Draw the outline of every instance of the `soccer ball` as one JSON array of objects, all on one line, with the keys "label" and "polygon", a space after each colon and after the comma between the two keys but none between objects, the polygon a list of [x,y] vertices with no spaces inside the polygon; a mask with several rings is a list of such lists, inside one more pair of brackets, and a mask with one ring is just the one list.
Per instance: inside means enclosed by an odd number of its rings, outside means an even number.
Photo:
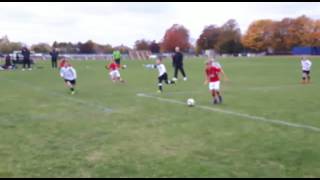
[{"label": "soccer ball", "polygon": [[191,98],[190,97],[187,101],[187,105],[190,107],[194,106],[195,104],[195,100]]},{"label": "soccer ball", "polygon": [[123,65],[122,68],[125,69],[127,68],[127,65]]}]

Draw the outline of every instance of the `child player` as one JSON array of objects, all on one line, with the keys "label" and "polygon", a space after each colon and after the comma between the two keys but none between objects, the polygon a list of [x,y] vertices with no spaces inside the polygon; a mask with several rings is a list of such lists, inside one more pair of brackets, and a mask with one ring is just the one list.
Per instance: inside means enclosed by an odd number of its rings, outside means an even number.
[{"label": "child player", "polygon": [[71,93],[72,95],[75,94],[75,90],[77,75],[76,71],[67,60],[64,60],[63,63],[63,67],[61,67],[60,71],[60,75],[64,80],[67,87],[70,88]]},{"label": "child player", "polygon": [[164,65],[162,61],[162,57],[160,56],[159,55],[156,61],[156,64],[149,64],[144,66],[148,68],[153,68],[158,69],[159,74],[158,77],[158,91],[159,93],[163,92],[163,86],[162,82],[165,82],[167,84],[175,84],[175,82],[170,80],[168,80],[168,76],[165,65]]},{"label": "child player", "polygon": [[124,80],[122,80],[120,75],[119,66],[115,60],[113,59],[111,63],[108,65],[106,65],[106,67],[109,71],[110,79],[114,82],[112,83],[120,82],[124,83]]},{"label": "child player", "polygon": [[212,61],[207,61],[206,64],[205,73],[206,81],[205,79],[205,84],[209,84],[209,88],[211,95],[212,93],[213,100],[213,104],[221,104],[222,102],[222,97],[220,91],[220,74],[222,74],[225,76],[224,72],[223,71],[220,67],[214,66]]},{"label": "child player", "polygon": [[312,62],[307,58],[306,57],[302,57],[301,63],[302,69],[302,82],[300,83],[305,84],[309,84],[311,79],[310,73],[311,71]]}]

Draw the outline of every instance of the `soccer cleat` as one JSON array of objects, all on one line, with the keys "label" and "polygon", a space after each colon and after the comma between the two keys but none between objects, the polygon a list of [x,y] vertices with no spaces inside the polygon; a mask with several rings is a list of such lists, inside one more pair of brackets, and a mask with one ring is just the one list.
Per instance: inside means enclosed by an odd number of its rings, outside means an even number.
[{"label": "soccer cleat", "polygon": [[183,80],[186,81],[187,81],[187,77],[184,77]]},{"label": "soccer cleat", "polygon": [[174,81],[174,82],[178,80],[178,79],[174,77],[173,79],[172,77],[172,81]]}]

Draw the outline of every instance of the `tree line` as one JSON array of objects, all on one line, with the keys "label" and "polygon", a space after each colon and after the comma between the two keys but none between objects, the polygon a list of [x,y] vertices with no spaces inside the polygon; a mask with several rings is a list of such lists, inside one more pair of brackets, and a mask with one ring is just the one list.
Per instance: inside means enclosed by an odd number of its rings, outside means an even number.
[{"label": "tree line", "polygon": [[[153,53],[166,52],[172,52],[176,46],[180,47],[183,52],[194,52],[198,54],[207,49],[213,49],[219,53],[236,54],[244,52],[258,52],[281,53],[289,53],[294,46],[320,46],[320,20],[315,20],[303,15],[296,18],[284,18],[280,21],[276,21],[268,19],[257,20],[252,22],[249,26],[246,32],[242,34],[238,24],[233,18],[229,20],[221,26],[218,26],[213,24],[205,26],[202,32],[197,39],[195,45],[190,42],[189,30],[181,24],[175,24],[167,29],[161,41],[151,41],[143,39],[135,41],[133,48],[123,45],[114,47],[109,44],[100,44],[90,40],[84,43],[80,42],[76,43],[66,42],[55,42],[51,45],[44,43],[35,44],[31,46],[31,50],[41,53],[46,53],[50,52],[52,48],[58,48],[61,53],[82,53],[86,54],[99,53],[110,53],[116,49],[126,54],[130,50],[149,50]],[[10,42],[6,36],[0,40],[0,53],[9,53],[15,50],[20,50],[23,45],[18,42]]]}]

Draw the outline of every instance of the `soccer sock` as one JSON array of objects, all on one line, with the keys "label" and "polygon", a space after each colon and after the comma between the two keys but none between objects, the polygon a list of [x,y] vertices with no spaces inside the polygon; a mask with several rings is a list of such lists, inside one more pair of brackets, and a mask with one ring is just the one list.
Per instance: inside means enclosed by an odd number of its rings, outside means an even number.
[{"label": "soccer sock", "polygon": [[158,85],[160,91],[162,91],[163,90],[162,85],[160,82]]},{"label": "soccer sock", "polygon": [[74,90],[73,86],[72,88],[69,89],[73,92]]}]

